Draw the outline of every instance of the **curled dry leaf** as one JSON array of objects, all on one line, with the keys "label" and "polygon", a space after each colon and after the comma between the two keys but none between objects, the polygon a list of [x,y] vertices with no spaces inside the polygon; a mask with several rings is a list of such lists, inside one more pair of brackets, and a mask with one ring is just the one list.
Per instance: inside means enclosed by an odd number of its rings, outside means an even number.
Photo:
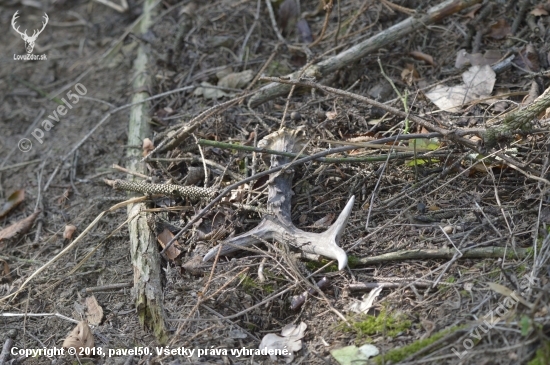
[{"label": "curled dry leaf", "polygon": [[530,13],[531,15],[536,16],[547,16],[548,14],[548,12],[544,9],[542,7],[536,6]]},{"label": "curled dry leaf", "polygon": [[[158,235],[157,239],[163,249],[166,245],[174,236],[171,231],[169,231],[166,227],[161,234]],[[165,253],[167,258],[172,261],[176,259],[181,253],[181,251],[175,246],[180,244],[176,240],[169,248]]]},{"label": "curled dry leaf", "polygon": [[333,120],[337,117],[338,113],[334,111],[327,111],[329,112],[325,112],[327,113],[325,114],[328,120]]},{"label": "curled dry leaf", "polygon": [[30,228],[40,212],[39,210],[32,214],[28,217],[13,224],[7,227],[0,231],[0,242],[3,240],[12,238],[19,234],[23,234],[30,229]]},{"label": "curled dry leaf", "polygon": [[253,78],[254,74],[252,70],[246,70],[241,72],[228,74],[218,81],[218,86],[221,87],[227,88],[240,89],[246,86]]},{"label": "curled dry leaf", "polygon": [[355,302],[348,306],[348,310],[357,313],[367,313],[373,306],[375,300],[381,292],[383,288],[381,286],[370,291],[368,295],[365,294],[362,301]]},{"label": "curled dry leaf", "polygon": [[103,311],[102,307],[98,304],[97,299],[93,295],[91,296],[86,298],[85,303],[86,301],[87,311],[87,321],[92,325],[96,325],[96,326],[100,324],[103,318]]},{"label": "curled dry leaf", "polygon": [[419,80],[420,80],[420,76],[413,64],[407,63],[401,74],[402,80],[404,81],[410,86],[415,82]]},{"label": "curled dry leaf", "polygon": [[153,151],[155,147],[153,142],[148,138],[145,138],[143,141],[142,148],[143,152],[142,154],[144,157],[148,155],[151,151]]},{"label": "curled dry leaf", "polygon": [[[307,326],[303,321],[297,326],[290,324],[286,325],[281,331],[282,337],[275,334],[268,334],[264,336],[259,347],[260,351],[264,349],[280,351],[287,354],[284,355],[286,363],[291,363],[295,357],[293,353],[302,349],[302,339]],[[275,355],[270,355],[271,360],[275,361],[278,357]]]},{"label": "curled dry leaf", "polygon": [[505,19],[500,19],[490,24],[490,29],[489,36],[495,39],[503,39],[510,34],[511,34],[511,28],[510,26]]},{"label": "curled dry leaf", "polygon": [[1,218],[5,217],[8,213],[18,206],[24,199],[25,195],[25,193],[24,189],[19,189],[21,190],[17,190],[10,195],[7,200],[2,207],[0,211],[0,218]]},{"label": "curled dry leaf", "polygon": [[5,261],[1,259],[0,260],[0,269],[1,267],[0,274],[0,283],[9,282],[13,281],[12,280],[10,273],[10,271],[9,264]]},{"label": "curled dry leaf", "polygon": [[62,347],[65,348],[75,348],[77,351],[77,353],[81,353],[81,349],[88,348],[90,349],[94,347],[94,341],[93,336],[89,327],[86,321],[80,321],[77,325],[68,335],[64,341]]},{"label": "curled dry leaf", "polygon": [[64,231],[63,238],[68,240],[72,239],[72,237],[75,231],[76,231],[76,227],[73,225],[66,225]]},{"label": "curled dry leaf", "polygon": [[318,227],[327,227],[331,225],[335,217],[335,214],[331,213],[329,213],[324,217],[318,220],[313,223],[313,226]]},{"label": "curled dry leaf", "polygon": [[497,50],[487,50],[484,54],[478,53],[469,54],[466,50],[462,49],[458,51],[457,56],[455,62],[455,68],[460,68],[471,65],[474,66],[482,66],[494,64],[500,60],[502,56],[501,52]]},{"label": "curled dry leaf", "polygon": [[413,51],[409,53],[414,59],[423,61],[428,64],[432,66],[436,65],[432,56],[424,53],[420,51]]}]

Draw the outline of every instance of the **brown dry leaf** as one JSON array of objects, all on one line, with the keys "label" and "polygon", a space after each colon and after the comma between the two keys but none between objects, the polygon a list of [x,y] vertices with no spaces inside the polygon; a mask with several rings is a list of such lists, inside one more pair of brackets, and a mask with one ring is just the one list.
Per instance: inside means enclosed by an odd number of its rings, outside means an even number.
[{"label": "brown dry leaf", "polygon": [[24,189],[19,189],[21,190],[17,190],[10,195],[7,200],[2,207],[0,211],[0,218],[1,218],[5,217],[8,213],[16,207],[23,201],[25,196],[25,192]]},{"label": "brown dry leaf", "polygon": [[333,112],[330,111],[326,112],[326,114],[325,114],[328,120],[334,120],[336,118],[337,114],[337,112]]},{"label": "brown dry leaf", "polygon": [[455,61],[455,68],[461,68],[468,65],[476,66],[481,66],[494,64],[500,60],[502,55],[500,51],[496,50],[487,50],[484,54],[478,53],[469,54],[466,50],[462,49],[458,51],[456,60]]},{"label": "brown dry leaf", "polygon": [[0,258],[1,269],[2,267],[0,274],[0,283],[7,282],[11,282],[12,280],[10,273],[10,269],[8,263],[5,261],[1,259]]},{"label": "brown dry leaf", "polygon": [[241,72],[228,74],[218,81],[218,85],[216,86],[227,88],[240,89],[246,86],[253,78],[254,74],[252,70],[246,70]]},{"label": "brown dry leaf", "polygon": [[313,223],[313,226],[320,227],[326,227],[330,226],[335,217],[335,214],[331,213]]},{"label": "brown dry leaf", "polygon": [[413,51],[409,54],[415,59],[423,61],[428,64],[432,66],[436,65],[432,56],[424,53],[420,51]]},{"label": "brown dry leaf", "polygon": [[529,44],[521,50],[518,54],[519,57],[514,58],[514,62],[518,67],[528,70],[526,71],[539,72],[540,70],[540,65],[539,61],[538,54],[535,48],[532,44]]},{"label": "brown dry leaf", "polygon": [[64,341],[62,347],[65,348],[75,348],[77,351],[77,353],[81,353],[83,348],[87,348],[90,349],[94,347],[94,341],[93,336],[89,327],[86,321],[80,321],[77,325],[68,335]]},{"label": "brown dry leaf", "polygon": [[146,138],[143,140],[142,149],[142,153],[143,157],[147,156],[150,152],[154,150],[155,147],[153,142],[148,138]]},{"label": "brown dry leaf", "polygon": [[468,18],[474,19],[477,11],[481,8],[482,4],[476,4],[470,8],[471,10],[466,15],[465,13],[465,17],[470,17]]},{"label": "brown dry leaf", "polygon": [[[158,235],[157,239],[159,243],[162,246],[163,250],[166,245],[174,236],[169,230],[165,228],[162,233]],[[165,253],[166,253],[166,257],[170,260],[175,260],[181,253],[181,251],[175,246],[179,244],[177,240],[176,240]]]},{"label": "brown dry leaf", "polygon": [[420,80],[420,76],[413,64],[407,63],[401,74],[402,80],[404,81],[410,86],[415,82],[419,80]]},{"label": "brown dry leaf", "polygon": [[506,38],[507,35],[511,34],[511,28],[510,26],[505,19],[500,19],[490,24],[490,29],[489,36],[495,39],[502,39]]},{"label": "brown dry leaf", "polygon": [[7,227],[0,231],[0,242],[3,240],[12,238],[19,234],[24,234],[28,230],[29,230],[35,220],[40,212],[39,210],[32,214],[28,217],[17,222]]},{"label": "brown dry leaf", "polygon": [[103,318],[103,311],[102,307],[98,304],[97,299],[93,295],[91,296],[86,298],[85,301],[87,308],[87,321],[92,325],[96,325],[96,326],[100,324]]},{"label": "brown dry leaf", "polygon": [[63,238],[66,239],[70,240],[76,230],[76,227],[73,225],[66,225],[64,231]]},{"label": "brown dry leaf", "polygon": [[548,14],[548,12],[544,9],[538,6],[537,5],[530,13],[531,15],[536,16],[547,16]]}]

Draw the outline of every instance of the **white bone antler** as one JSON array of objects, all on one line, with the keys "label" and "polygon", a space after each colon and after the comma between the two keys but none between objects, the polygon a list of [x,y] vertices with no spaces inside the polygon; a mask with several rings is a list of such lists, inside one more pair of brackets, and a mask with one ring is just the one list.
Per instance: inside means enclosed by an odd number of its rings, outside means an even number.
[{"label": "white bone antler", "polygon": [[14,30],[21,35],[22,39],[25,41],[25,45],[27,53],[31,53],[34,47],[36,40],[38,36],[45,28],[47,24],[49,19],[47,14],[44,15],[45,22],[41,22],[43,23],[42,29],[38,30],[33,30],[33,35],[29,36],[26,34],[27,30],[26,28],[24,32],[19,32],[19,25],[16,29],[16,20],[18,17],[18,11],[12,16],[12,21],[11,23]]},{"label": "white bone antler", "polygon": [[[256,237],[266,240],[275,240],[291,244],[305,252],[323,256],[338,260],[339,271],[347,267],[347,253],[338,245],[354,203],[354,196],[351,197],[337,219],[327,231],[320,233],[306,232],[294,226],[291,220],[291,198],[293,194],[292,187],[293,170],[283,170],[270,176],[268,188],[268,208],[269,212],[255,228],[243,234],[224,241],[220,255],[224,255],[242,248],[259,242]],[[300,152],[303,140],[303,129],[293,130],[283,129],[264,138],[260,143],[259,147],[288,152]],[[285,164],[289,161],[288,157],[271,155],[271,168]],[[215,247],[206,254],[203,260],[207,261],[216,256],[219,248]]]}]

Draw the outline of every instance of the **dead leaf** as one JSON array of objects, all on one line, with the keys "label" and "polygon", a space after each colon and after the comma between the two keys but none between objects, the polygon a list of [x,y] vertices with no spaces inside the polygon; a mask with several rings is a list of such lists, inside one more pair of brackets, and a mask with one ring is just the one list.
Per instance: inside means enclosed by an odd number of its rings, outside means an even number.
[{"label": "dead leaf", "polygon": [[76,230],[76,227],[73,225],[66,225],[64,231],[63,238],[66,239],[70,240],[71,239],[73,234]]},{"label": "dead leaf", "polygon": [[0,262],[2,269],[0,273],[0,283],[9,282],[13,281],[12,280],[10,273],[10,269],[8,263],[5,261],[1,259],[0,258]]},{"label": "dead leaf", "polygon": [[7,200],[2,207],[0,211],[0,218],[4,218],[9,212],[15,208],[23,201],[25,196],[25,192],[24,189],[20,189],[22,190],[17,190],[10,195],[7,199]]},{"label": "dead leaf", "polygon": [[335,214],[333,213],[329,213],[324,217],[318,220],[313,223],[313,226],[318,227],[326,227],[330,226],[335,217]]},{"label": "dead leaf", "polygon": [[253,78],[254,74],[252,70],[246,70],[241,72],[228,74],[218,81],[218,86],[220,87],[238,89],[244,88]]},{"label": "dead leaf", "polygon": [[153,142],[148,138],[146,138],[143,140],[142,149],[142,153],[143,157],[147,156],[150,152],[154,150],[155,147]]},{"label": "dead leaf", "polygon": [[366,294],[363,296],[363,300],[355,302],[348,306],[348,310],[357,313],[367,313],[373,306],[375,300],[383,289],[381,286],[370,291],[368,295]]},{"label": "dead leaf", "polygon": [[473,5],[470,9],[471,9],[466,15],[465,13],[465,17],[470,17],[468,18],[474,19],[477,11],[481,8],[482,4],[475,4],[477,5]]},{"label": "dead leaf", "polygon": [[496,75],[489,65],[484,66],[473,66],[468,70],[462,74],[464,84],[457,85],[452,87],[439,85],[425,94],[439,109],[453,112],[458,110],[459,107],[472,101],[488,97],[492,92],[496,79]]},{"label": "dead leaf", "polygon": [[520,302],[529,308],[531,309],[535,306],[533,304],[529,302],[520,295],[516,293],[510,289],[500,284],[489,282],[487,284],[491,290],[504,296],[510,297],[516,301]]},{"label": "dead leaf", "polygon": [[530,13],[531,15],[536,16],[547,16],[548,14],[548,12],[544,9],[538,6],[537,5]]},{"label": "dead leaf", "polygon": [[432,66],[436,65],[435,64],[435,63],[432,56],[424,53],[420,51],[413,51],[409,54],[415,59],[423,61],[428,64]]},{"label": "dead leaf", "polygon": [[528,70],[526,71],[539,72],[540,70],[540,65],[538,56],[537,52],[532,44],[529,44],[521,50],[518,54],[519,57],[516,57],[513,62],[519,67]]},{"label": "dead leaf", "polygon": [[348,346],[342,348],[336,349],[330,351],[331,354],[337,362],[341,365],[346,365],[367,364],[369,358],[373,357],[379,354],[378,348],[373,345],[369,344],[365,344],[358,348],[358,347],[354,345]]},{"label": "dead leaf", "polygon": [[219,99],[223,97],[231,95],[221,90],[216,88],[212,88],[213,85],[205,81],[201,83],[201,86],[196,88],[193,93],[194,96],[202,96],[206,99]]},{"label": "dead leaf", "polygon": [[[163,249],[170,240],[174,237],[173,233],[166,228],[165,228],[162,233],[159,234],[157,238],[158,242],[159,242]],[[172,261],[176,259],[181,253],[181,251],[175,246],[180,244],[178,243],[177,239],[169,248],[165,253],[167,258]]]},{"label": "dead leaf", "polygon": [[333,112],[330,111],[326,112],[326,114],[325,114],[328,120],[334,120],[336,118],[337,114],[337,112]]},{"label": "dead leaf", "polygon": [[499,19],[491,24],[490,27],[489,36],[495,39],[503,39],[507,36],[511,34],[511,28],[510,26],[505,19]]},{"label": "dead leaf", "polygon": [[478,53],[469,54],[466,50],[462,49],[458,51],[456,60],[455,61],[455,68],[461,68],[469,65],[476,66],[480,66],[491,65],[499,61],[502,55],[500,51],[496,50],[487,50],[484,54]]},{"label": "dead leaf", "polygon": [[407,63],[401,74],[402,80],[404,81],[410,86],[415,82],[419,80],[420,80],[420,76],[413,64],[411,64]]},{"label": "dead leaf", "polygon": [[32,214],[28,217],[17,222],[7,227],[0,231],[0,242],[3,240],[12,238],[19,234],[23,234],[30,229],[34,221],[37,217],[41,211],[38,210]]},{"label": "dead leaf", "polygon": [[86,298],[85,301],[87,308],[87,321],[92,325],[96,325],[96,326],[100,324],[103,318],[103,311],[102,307],[98,304],[97,299],[93,295]]},{"label": "dead leaf", "polygon": [[86,321],[80,321],[77,325],[68,335],[64,341],[62,347],[65,348],[74,348],[77,350],[77,354],[83,352],[84,347],[90,349],[94,347],[94,341],[93,336],[89,327]]},{"label": "dead leaf", "polygon": [[[277,350],[287,354],[284,355],[286,363],[291,363],[295,357],[293,353],[302,349],[302,339],[307,326],[303,321],[297,326],[290,324],[286,325],[281,331],[282,337],[275,334],[268,334],[263,337],[259,347],[260,350],[266,349],[269,350]],[[276,361],[278,357],[275,355],[270,355],[271,360]]]}]

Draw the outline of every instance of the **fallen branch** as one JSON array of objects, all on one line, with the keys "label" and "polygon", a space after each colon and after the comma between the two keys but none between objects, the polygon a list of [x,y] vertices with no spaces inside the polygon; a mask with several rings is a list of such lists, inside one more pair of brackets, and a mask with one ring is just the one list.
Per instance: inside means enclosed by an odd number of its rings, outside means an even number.
[{"label": "fallen branch", "polygon": [[[376,256],[360,258],[355,261],[357,265],[369,265],[395,261],[422,259],[452,259],[456,254],[456,249],[444,248],[442,249],[430,249],[404,250],[383,254]],[[472,259],[495,258],[501,258],[505,257],[522,259],[530,255],[531,249],[527,248],[516,248],[513,250],[506,247],[480,247],[462,251],[462,255],[458,259]]]},{"label": "fallen branch", "polygon": [[483,133],[483,137],[485,148],[489,150],[492,148],[497,146],[498,142],[508,142],[513,140],[515,134],[520,134],[524,135],[531,132],[533,128],[533,121],[537,120],[540,114],[550,107],[550,87],[545,92],[536,99],[533,103],[526,107],[507,114],[500,125],[490,127]]},{"label": "fallen branch", "polygon": [[[133,293],[138,316],[141,326],[150,328],[159,342],[164,345],[168,338],[168,330],[166,326],[165,312],[163,306],[163,293],[161,281],[161,264],[155,235],[148,226],[148,213],[142,212],[147,208],[145,204],[139,203],[128,206],[128,215],[137,217],[130,221],[128,225],[130,240],[130,248],[134,277],[134,284]],[[149,135],[148,108],[142,101],[148,98],[147,92],[135,92],[131,103],[136,105],[131,109],[129,125],[128,140],[128,145],[139,145]],[[148,58],[146,50],[140,45],[134,64],[133,90],[147,90],[148,78],[147,79]],[[129,149],[127,153],[129,160],[127,169],[141,173],[146,173],[144,164],[140,163],[141,151],[134,149]],[[140,25],[139,33],[144,34],[151,24],[153,0],[145,0],[143,7],[145,14],[144,18]],[[120,183],[120,185],[139,185],[140,183],[132,182]]]},{"label": "fallen branch", "polygon": [[[314,75],[319,79],[323,78],[381,48],[393,42],[401,39],[405,36],[428,25],[432,24],[473,5],[481,2],[481,0],[448,0],[428,10],[426,14],[422,16],[413,16],[366,40],[346,50],[335,56],[310,67],[307,71],[299,70],[291,74],[283,77],[287,79],[298,79],[300,75]],[[255,107],[276,97],[288,94],[290,86],[271,83],[259,89],[257,93],[249,100],[249,107]]]}]

